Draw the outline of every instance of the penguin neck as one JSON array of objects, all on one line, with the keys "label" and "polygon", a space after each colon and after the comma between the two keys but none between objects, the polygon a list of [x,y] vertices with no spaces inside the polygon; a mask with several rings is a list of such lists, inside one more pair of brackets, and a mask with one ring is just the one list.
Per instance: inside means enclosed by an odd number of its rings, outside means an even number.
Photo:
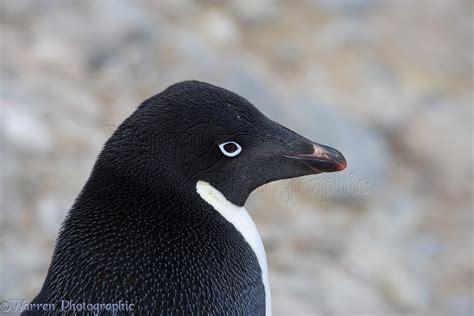
[{"label": "penguin neck", "polygon": [[262,280],[265,288],[266,304],[266,316],[271,315],[271,297],[268,276],[268,271],[265,250],[260,236],[254,222],[243,206],[238,206],[229,201],[222,193],[207,182],[200,180],[196,182],[196,191],[203,200],[209,204],[222,216],[230,223],[234,226],[236,230],[240,233],[252,249],[256,256],[262,272]]},{"label": "penguin neck", "polygon": [[[245,210],[243,206],[239,206],[234,204],[228,200],[226,198],[223,194],[207,182],[200,180],[196,184],[196,190],[200,197],[204,200],[220,213],[229,221],[228,216],[233,213],[231,212],[240,213]],[[222,212],[220,210],[226,210]]]}]

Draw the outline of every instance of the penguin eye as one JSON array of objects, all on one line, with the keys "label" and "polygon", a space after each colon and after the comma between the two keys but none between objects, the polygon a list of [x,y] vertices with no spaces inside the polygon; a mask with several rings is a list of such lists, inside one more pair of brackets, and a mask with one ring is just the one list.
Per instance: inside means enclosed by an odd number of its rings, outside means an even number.
[{"label": "penguin eye", "polygon": [[229,141],[221,144],[219,146],[220,149],[223,154],[228,157],[234,157],[238,155],[242,150],[242,147],[237,143],[233,141]]}]

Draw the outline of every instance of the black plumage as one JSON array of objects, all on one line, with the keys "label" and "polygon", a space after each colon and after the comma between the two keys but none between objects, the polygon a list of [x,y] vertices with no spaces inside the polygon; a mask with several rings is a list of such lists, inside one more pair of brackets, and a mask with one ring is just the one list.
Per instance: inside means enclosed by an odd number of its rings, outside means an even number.
[{"label": "black plumage", "polygon": [[[245,99],[227,90],[203,82],[185,81],[174,85],[142,103],[134,113],[121,124],[104,146],[85,185],[68,214],[59,234],[52,260],[44,285],[32,303],[55,303],[58,307],[61,300],[91,303],[110,303],[119,301],[133,303],[135,313],[168,315],[201,314],[265,315],[265,290],[262,280],[262,272],[254,252],[239,231],[196,193],[196,181],[202,180],[212,184],[232,203],[241,206],[256,187],[274,180],[322,172],[343,170],[346,160],[335,150],[321,145],[324,154],[317,155],[315,144],[267,118]],[[218,145],[230,140],[242,145],[242,153],[231,159],[222,154]]]}]

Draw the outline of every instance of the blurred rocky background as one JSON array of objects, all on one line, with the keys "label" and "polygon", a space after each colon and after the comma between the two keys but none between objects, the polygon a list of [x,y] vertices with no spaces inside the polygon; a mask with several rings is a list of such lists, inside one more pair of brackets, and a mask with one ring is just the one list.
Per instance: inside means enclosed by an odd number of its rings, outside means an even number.
[{"label": "blurred rocky background", "polygon": [[226,87],[246,97],[269,116],[310,138],[340,149],[348,159],[349,169],[339,174],[272,183],[255,192],[246,205],[257,224],[267,249],[274,315],[474,315],[473,178],[473,1],[443,0],[392,1],[364,0],[279,1],[275,0],[217,1],[166,0],[160,1],[52,1],[0,0],[1,90],[1,248],[0,301],[11,298],[32,299],[43,283],[61,222],[87,178],[100,147],[118,125],[143,100],[179,80],[198,79]]}]

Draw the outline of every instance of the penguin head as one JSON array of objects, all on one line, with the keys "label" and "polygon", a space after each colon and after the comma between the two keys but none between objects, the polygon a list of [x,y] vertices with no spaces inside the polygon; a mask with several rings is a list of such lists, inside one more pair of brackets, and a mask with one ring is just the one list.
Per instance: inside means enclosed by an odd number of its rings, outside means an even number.
[{"label": "penguin head", "polygon": [[110,173],[120,174],[135,185],[153,187],[160,183],[176,190],[194,189],[198,180],[208,182],[234,204],[242,206],[252,191],[263,184],[276,180],[326,172],[342,171],[347,165],[342,154],[335,149],[309,140],[287,128],[269,119],[247,100],[236,94],[225,89],[206,83],[195,81],[185,81],[173,85],[142,103],[138,108],[117,130],[107,143],[98,161],[106,162]]}]

